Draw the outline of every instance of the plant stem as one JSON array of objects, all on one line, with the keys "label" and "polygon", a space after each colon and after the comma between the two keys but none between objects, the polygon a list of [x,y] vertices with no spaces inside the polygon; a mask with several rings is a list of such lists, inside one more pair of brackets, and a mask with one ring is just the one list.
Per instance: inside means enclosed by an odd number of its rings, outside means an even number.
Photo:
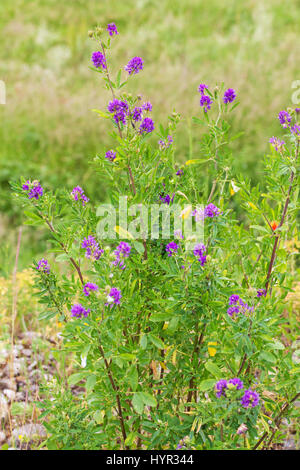
[{"label": "plant stem", "polygon": [[109,380],[113,389],[116,394],[116,398],[118,411],[118,414],[120,422],[122,435],[125,447],[125,449],[129,449],[128,448],[125,444],[126,438],[126,433],[123,414],[120,399],[118,386],[116,385],[111,371],[110,365],[107,360],[105,356],[104,351],[101,344],[99,344],[99,349],[105,365],[107,372]]}]

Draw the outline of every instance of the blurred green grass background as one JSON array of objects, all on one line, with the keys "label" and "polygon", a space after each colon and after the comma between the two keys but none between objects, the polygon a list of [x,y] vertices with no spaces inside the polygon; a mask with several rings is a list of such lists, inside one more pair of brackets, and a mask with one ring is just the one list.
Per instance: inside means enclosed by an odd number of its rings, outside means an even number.
[{"label": "blurred green grass background", "polygon": [[[0,234],[2,269],[11,263],[10,247],[14,244],[14,229],[20,222],[20,209],[13,205],[8,182],[21,176],[38,179],[47,187],[70,187],[80,184],[94,201],[102,201],[105,183],[99,180],[87,162],[112,145],[109,124],[90,111],[94,108],[104,109],[109,96],[103,89],[98,76],[89,70],[91,52],[95,49],[95,43],[88,38],[87,31],[95,26],[115,22],[120,33],[114,40],[111,60],[115,71],[135,55],[143,56],[145,69],[130,82],[130,91],[141,94],[153,103],[155,121],[166,123],[168,113],[175,109],[184,119],[180,126],[176,145],[178,161],[197,156],[199,131],[191,125],[190,116],[199,114],[198,83],[204,82],[212,86],[221,81],[238,91],[240,105],[232,115],[233,132],[246,131],[235,143],[236,169],[245,172],[256,181],[262,181],[261,160],[268,147],[268,138],[281,132],[276,118],[279,110],[292,105],[292,82],[300,78],[299,60],[300,44],[300,0],[244,0],[134,0],[76,0],[69,2],[54,0],[0,0],[0,79],[6,83],[7,104],[0,106],[1,125],[0,130]],[[26,265],[34,254],[44,249],[43,235],[34,243],[23,243],[21,265]],[[38,237],[34,230],[27,229],[27,237]]]}]

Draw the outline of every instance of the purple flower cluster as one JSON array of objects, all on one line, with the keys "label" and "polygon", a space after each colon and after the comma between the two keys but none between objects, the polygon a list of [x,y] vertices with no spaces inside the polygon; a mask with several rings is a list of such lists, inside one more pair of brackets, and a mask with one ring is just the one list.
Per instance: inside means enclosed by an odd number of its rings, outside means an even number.
[{"label": "purple flower cluster", "polygon": [[129,112],[129,107],[127,102],[121,100],[115,99],[109,103],[107,107],[107,108],[109,112],[114,114],[113,118],[117,124],[121,122],[124,126],[126,123],[126,118]]},{"label": "purple flower cluster", "polygon": [[107,69],[106,60],[105,56],[102,52],[98,51],[94,51],[92,55],[91,60],[95,68],[102,68],[103,70]]},{"label": "purple flower cluster", "polygon": [[254,310],[254,308],[249,306],[249,305],[242,300],[237,294],[235,294],[230,296],[229,301],[229,306],[230,306],[227,310],[227,312],[230,317],[234,317],[235,315],[240,313],[245,314],[246,312],[250,312]]},{"label": "purple flower cluster", "polygon": [[43,258],[38,262],[36,269],[46,274],[49,274],[50,272],[50,266],[47,260]]},{"label": "purple flower cluster", "polygon": [[110,36],[117,35],[119,34],[117,30],[117,28],[115,24],[116,23],[109,23],[107,26],[107,30]]},{"label": "purple flower cluster", "polygon": [[243,397],[241,399],[241,403],[244,408],[248,408],[251,405],[253,407],[257,406],[259,403],[259,394],[256,392],[250,389],[246,390],[245,390]]},{"label": "purple flower cluster", "polygon": [[215,206],[215,205],[211,203],[207,205],[204,210],[204,217],[209,217],[211,218],[219,216],[221,213],[220,209]]},{"label": "purple flower cluster", "polygon": [[182,176],[184,172],[183,169],[179,169],[176,173],[177,176]]},{"label": "purple flower cluster", "polygon": [[236,93],[234,89],[230,88],[225,91],[223,99],[224,103],[227,104],[233,102],[236,98]]},{"label": "purple flower cluster", "polygon": [[149,101],[144,103],[143,103],[142,107],[144,111],[149,112],[153,111],[152,110],[152,105]]},{"label": "purple flower cluster", "polygon": [[89,282],[85,284],[83,288],[83,292],[85,296],[89,296],[91,291],[96,291],[100,288],[95,283],[91,283]]},{"label": "purple flower cluster", "polygon": [[87,310],[80,304],[76,304],[72,306],[71,311],[71,316],[74,317],[78,318],[87,317],[90,312],[90,309],[87,309]]},{"label": "purple flower cluster", "polygon": [[129,75],[136,74],[143,69],[143,66],[144,62],[141,58],[136,56],[131,59],[125,67],[125,69],[128,73]]},{"label": "purple flower cluster", "polygon": [[213,218],[218,216],[222,214],[221,210],[214,205],[215,204],[210,203],[204,208],[205,209],[200,211],[196,209],[192,212],[192,216],[195,216],[196,221],[204,220],[206,217]]},{"label": "purple flower cluster", "polygon": [[263,296],[266,296],[267,291],[265,290],[267,289],[259,289],[257,292],[257,297],[259,298]]},{"label": "purple flower cluster", "polygon": [[300,136],[300,126],[297,124],[295,124],[295,125],[291,127],[291,132],[296,135]]},{"label": "purple flower cluster", "polygon": [[98,244],[95,238],[91,235],[88,236],[88,237],[83,240],[81,247],[86,249],[85,256],[86,258],[91,259],[95,261],[99,259],[105,250],[100,249]]},{"label": "purple flower cluster", "polygon": [[158,142],[160,149],[164,150],[165,149],[169,148],[172,143],[173,143],[173,139],[171,135],[168,135],[166,140],[159,140]]},{"label": "purple flower cluster", "polygon": [[226,396],[227,382],[227,380],[223,379],[222,379],[218,381],[215,386],[216,394],[216,395],[219,399],[222,395],[225,396]]},{"label": "purple flower cluster", "polygon": [[85,206],[85,205],[89,200],[85,195],[83,189],[79,186],[75,186],[77,187],[74,187],[71,193],[72,198],[76,201],[80,200],[82,201],[82,205]]},{"label": "purple flower cluster", "polygon": [[204,112],[206,112],[211,109],[211,105],[213,102],[209,95],[202,94],[201,98],[200,99],[200,106],[204,108]]},{"label": "purple flower cluster", "polygon": [[273,147],[276,151],[280,151],[285,144],[286,143],[282,140],[278,139],[279,138],[272,136],[274,137],[270,138],[269,142]]},{"label": "purple flower cluster", "polygon": [[112,150],[110,150],[106,152],[105,157],[105,158],[111,162],[113,162],[115,160],[116,156],[116,152]]},{"label": "purple flower cluster", "polygon": [[154,123],[152,119],[148,117],[147,117],[145,118],[144,118],[139,128],[140,135],[141,134],[146,134],[151,133],[154,129]]},{"label": "purple flower cluster", "polygon": [[118,305],[120,304],[120,299],[122,298],[121,291],[114,287],[112,287],[107,297],[107,301],[106,306],[110,305],[111,309],[113,306],[113,304]]},{"label": "purple flower cluster", "polygon": [[207,112],[210,108],[211,110],[211,105],[213,102],[209,95],[207,95],[205,94],[205,90],[208,89],[208,86],[204,84],[200,84],[198,88],[198,90],[201,95],[200,102],[200,106],[203,107],[205,112]]},{"label": "purple flower cluster", "polygon": [[115,257],[116,257],[112,264],[115,266],[119,266],[121,269],[125,269],[126,265],[124,263],[123,259],[129,257],[131,250],[131,246],[127,243],[122,241],[118,246],[114,252]]},{"label": "purple flower cluster", "polygon": [[29,180],[24,184],[22,185],[22,189],[25,191],[29,191],[28,195],[28,199],[32,199],[33,198],[37,200],[43,195],[43,189],[40,184],[39,181],[36,180],[32,182]]},{"label": "purple flower cluster", "polygon": [[194,256],[197,258],[201,265],[202,267],[206,262],[207,257],[204,253],[206,252],[206,248],[205,245],[201,244],[196,244],[193,251]]},{"label": "purple flower cluster", "polygon": [[170,205],[171,202],[172,204],[175,196],[175,193],[173,193],[172,197],[168,194],[161,194],[159,197],[160,201],[165,204]]},{"label": "purple flower cluster", "polygon": [[142,120],[143,108],[141,107],[135,107],[131,113],[131,118],[132,116],[133,121],[137,122]]},{"label": "purple flower cluster", "polygon": [[179,248],[175,241],[173,241],[168,244],[167,244],[165,248],[168,255],[168,257],[170,257],[174,254],[178,252],[178,248]]},{"label": "purple flower cluster", "polygon": [[198,92],[201,93],[202,96],[207,88],[208,90],[208,86],[205,84],[200,84],[198,88]]},{"label": "purple flower cluster", "polygon": [[283,110],[284,111],[280,111],[278,115],[278,118],[283,128],[288,128],[291,122],[291,116],[287,111]]},{"label": "purple flower cluster", "polygon": [[224,379],[219,380],[216,384],[215,387],[216,395],[219,399],[222,396],[226,396],[226,389],[230,390],[231,389],[239,390],[243,389],[244,385],[242,381],[238,378],[233,378],[228,381]]}]

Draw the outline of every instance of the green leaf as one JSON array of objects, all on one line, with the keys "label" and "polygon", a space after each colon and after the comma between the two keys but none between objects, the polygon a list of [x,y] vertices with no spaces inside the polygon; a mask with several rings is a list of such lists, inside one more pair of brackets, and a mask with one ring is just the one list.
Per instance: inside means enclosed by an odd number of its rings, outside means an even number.
[{"label": "green leaf", "polygon": [[222,377],[222,375],[223,375],[221,371],[217,365],[211,361],[209,361],[205,363],[204,366],[211,374],[218,378]]},{"label": "green leaf", "polygon": [[92,391],[96,383],[96,382],[97,379],[95,375],[91,375],[87,377],[86,386],[86,388],[87,392],[88,392]]},{"label": "green leaf", "polygon": [[144,407],[144,403],[141,396],[140,397],[140,393],[135,393],[133,397],[132,402],[133,407],[138,414],[142,414]]},{"label": "green leaf", "polygon": [[151,341],[157,348],[162,349],[166,349],[167,347],[161,339],[156,336],[149,334],[148,336]]},{"label": "green leaf", "polygon": [[141,397],[141,398],[143,402],[146,406],[155,407],[157,404],[157,402],[154,396],[147,392],[138,392]]},{"label": "green leaf", "polygon": [[68,379],[69,386],[70,385],[74,385],[81,381],[82,380],[86,378],[86,377],[89,373],[86,371],[84,372],[76,373],[71,375]]},{"label": "green leaf", "polygon": [[272,363],[276,363],[277,359],[276,358],[272,353],[265,351],[266,352],[262,352],[259,356],[259,359]]},{"label": "green leaf", "polygon": [[209,379],[202,381],[199,386],[199,391],[206,391],[213,388],[216,382],[214,379]]}]

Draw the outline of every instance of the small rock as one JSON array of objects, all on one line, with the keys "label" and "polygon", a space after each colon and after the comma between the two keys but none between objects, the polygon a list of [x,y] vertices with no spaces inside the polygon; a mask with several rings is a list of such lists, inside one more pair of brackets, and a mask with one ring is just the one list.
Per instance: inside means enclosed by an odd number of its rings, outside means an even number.
[{"label": "small rock", "polygon": [[32,355],[32,351],[29,349],[24,349],[22,352],[24,355],[28,357]]},{"label": "small rock", "polygon": [[0,390],[8,389],[16,391],[16,383],[12,380],[3,378],[3,379],[0,380]]},{"label": "small rock", "polygon": [[296,449],[295,445],[295,441],[294,438],[290,437],[292,438],[288,438],[284,443],[283,450],[294,450]]},{"label": "small rock", "polygon": [[8,399],[10,403],[11,402],[15,399],[16,395],[16,392],[14,390],[8,389],[4,389],[3,392],[4,396],[5,394]]},{"label": "small rock", "polygon": [[6,438],[6,434],[2,431],[0,431],[0,443],[1,445],[4,441],[5,443]]}]

